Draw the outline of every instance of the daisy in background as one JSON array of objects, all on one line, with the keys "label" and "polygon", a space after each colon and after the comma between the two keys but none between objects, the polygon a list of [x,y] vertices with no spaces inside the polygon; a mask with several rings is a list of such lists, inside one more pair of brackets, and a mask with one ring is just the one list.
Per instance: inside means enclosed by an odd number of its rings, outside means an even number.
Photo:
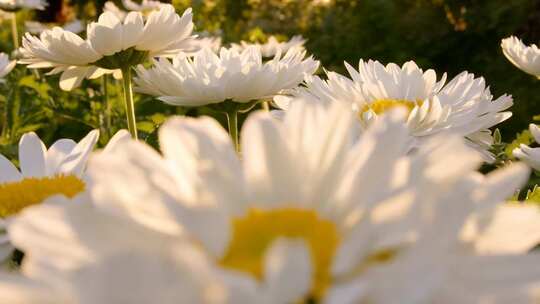
[{"label": "daisy in background", "polygon": [[[512,151],[513,156],[525,162],[533,168],[540,171],[540,148],[532,148],[526,145],[522,144],[517,148]],[[540,143],[540,128],[534,124],[530,124],[529,129],[536,143]]]},{"label": "daisy in background", "polygon": [[317,69],[320,63],[311,57],[306,57],[306,51],[296,48],[292,49],[284,54],[280,53],[270,60],[264,63],[259,47],[250,47],[240,51],[233,49],[221,48],[218,55],[206,48],[197,53],[191,58],[185,54],[180,54],[173,58],[172,62],[166,59],[155,60],[153,67],[147,69],[141,65],[137,69],[137,76],[134,80],[136,85],[135,91],[141,93],[157,96],[162,101],[168,104],[180,106],[197,106],[210,105],[216,109],[227,114],[229,121],[229,129],[237,147],[237,116],[239,111],[243,111],[252,107],[254,103],[262,99],[268,99],[284,90],[294,88],[300,84],[306,75],[312,75]]},{"label": "daisy in background", "polygon": [[512,36],[502,40],[501,45],[504,54],[509,61],[517,67],[523,71],[536,77],[540,77],[540,51],[536,44],[534,44],[527,46],[519,39],[516,37]]},{"label": "daisy in background", "polygon": [[[26,31],[31,34],[40,34],[46,30],[50,30],[57,25],[43,23],[35,21],[26,21],[25,24]],[[85,27],[82,21],[77,19],[67,23],[61,26],[62,29],[73,33],[78,34],[84,31]]]},{"label": "daisy in background", "polygon": [[60,82],[60,87],[65,90],[70,90],[78,86],[84,78],[96,78],[116,70],[121,70],[124,88],[124,99],[129,130],[133,137],[137,137],[131,82],[131,71],[132,67],[146,61],[150,58],[173,55],[189,46],[193,26],[191,9],[186,10],[182,16],[177,15],[172,5],[163,5],[159,10],[151,12],[145,20],[141,12],[130,12],[123,21],[111,12],[105,12],[101,14],[97,22],[89,23],[87,30],[87,36],[85,40],[75,34],[58,27],[42,32],[38,38],[27,33],[24,38],[21,51],[24,57],[20,62],[31,68],[52,68],[51,74],[61,73]]},{"label": "daisy in background", "polygon": [[[85,191],[87,182],[85,176],[86,162],[98,139],[100,133],[95,129],[78,143],[70,139],[60,139],[47,148],[34,132],[24,134],[19,143],[19,169],[0,153],[0,260],[2,260],[11,252],[13,248],[6,233],[6,224],[15,217],[23,210],[31,206],[43,203],[46,199],[58,195],[62,195],[69,198],[74,198],[80,195]],[[102,152],[110,153],[127,141],[130,137],[126,130],[120,130],[110,140]]]},{"label": "daisy in background", "polygon": [[[97,154],[90,162],[88,204],[103,214],[101,220],[86,209],[73,214],[73,210],[86,206],[66,203],[39,206],[29,209],[10,226],[10,235],[18,248],[27,253],[22,271],[67,286],[77,285],[79,273],[100,273],[101,266],[93,266],[104,254],[122,246],[137,256],[151,248],[171,248],[152,245],[157,236],[148,238],[138,232],[144,227],[173,242],[192,241],[199,250],[203,250],[227,296],[227,303],[427,303],[474,303],[498,301],[502,303],[534,303],[540,276],[539,254],[529,251],[540,239],[538,233],[524,233],[521,228],[537,228],[540,215],[537,208],[513,209],[500,208],[505,198],[526,181],[529,171],[525,166],[517,164],[484,176],[475,171],[481,163],[480,155],[465,145],[460,137],[452,135],[434,139],[412,155],[407,155],[406,127],[401,123],[402,114],[392,113],[375,122],[366,132],[358,133],[358,122],[347,108],[335,103],[329,110],[320,105],[295,102],[282,120],[275,120],[268,112],[249,116],[243,131],[242,159],[238,157],[228,136],[217,122],[209,118],[172,118],[160,130],[160,154],[142,142],[128,141],[110,153]],[[135,286],[167,288],[170,277],[162,272],[171,267],[165,257],[153,254],[133,265],[133,269],[157,259],[167,266],[147,266],[148,285],[143,285],[130,267],[112,268],[104,285],[116,299],[128,299]],[[109,231],[107,221],[113,227],[122,222],[133,223],[134,236],[100,237]],[[9,286],[12,296],[35,295],[16,280],[7,278],[0,286]],[[83,282],[101,282],[98,275]]]},{"label": "daisy in background", "polygon": [[85,184],[82,179],[83,171],[90,153],[97,141],[100,133],[95,130],[90,133],[77,144],[73,140],[67,139],[57,140],[48,150],[35,133],[25,133],[19,141],[19,169],[5,157],[0,154],[0,228],[2,232],[0,238],[0,259],[2,260],[13,250],[6,233],[6,220],[16,215],[25,208],[40,203],[50,196],[61,194],[71,198],[85,190]]},{"label": "daisy in background", "polygon": [[12,12],[22,9],[31,9],[44,10],[48,4],[48,2],[44,0],[0,0],[0,10],[2,10]]},{"label": "daisy in background", "polygon": [[16,61],[14,60],[10,60],[8,55],[4,53],[0,53],[0,83],[6,82],[5,81],[4,77],[5,78],[13,69],[16,65]]},{"label": "daisy in background", "polygon": [[[434,70],[423,71],[412,61],[406,63],[401,67],[393,63],[384,66],[377,61],[360,61],[358,70],[345,63],[351,79],[334,72],[327,72],[328,79],[324,80],[316,76],[306,78],[305,86],[289,92],[294,96],[328,105],[336,102],[350,105],[364,126],[369,125],[381,115],[391,109],[402,108],[408,112],[406,123],[410,134],[414,140],[413,147],[421,145],[428,137],[444,132],[451,132],[463,136],[469,145],[482,152],[486,161],[491,162],[495,159],[489,151],[493,142],[490,128],[511,117],[511,112],[503,112],[514,104],[510,95],[504,95],[494,100],[482,77],[477,78],[471,73],[463,72],[447,83],[445,73],[439,81]],[[285,108],[291,97],[276,97],[277,104]]]},{"label": "daisy in background", "polygon": [[247,48],[254,46],[260,49],[261,53],[263,57],[273,57],[280,53],[285,53],[289,50],[293,48],[297,48],[304,49],[304,44],[308,41],[299,35],[295,35],[288,41],[279,42],[275,36],[270,36],[266,43],[262,44],[258,43],[250,43],[243,41],[240,42],[240,44],[231,43],[231,48],[241,51]]},{"label": "daisy in background", "polygon": [[17,21],[16,12],[22,9],[31,9],[44,10],[48,4],[48,2],[44,0],[0,0],[0,12],[5,11],[10,15],[11,23],[12,40],[13,46],[13,51],[14,55],[18,56],[19,42],[19,36],[17,26]]},{"label": "daisy in background", "polygon": [[120,9],[114,2],[110,1],[105,2],[104,7],[104,12],[110,12],[116,15],[120,20],[124,20],[127,15],[130,11],[141,12],[144,16],[148,16],[152,12],[158,10],[166,4],[159,1],[143,0],[140,4],[130,0],[122,0],[122,5],[127,11]]}]

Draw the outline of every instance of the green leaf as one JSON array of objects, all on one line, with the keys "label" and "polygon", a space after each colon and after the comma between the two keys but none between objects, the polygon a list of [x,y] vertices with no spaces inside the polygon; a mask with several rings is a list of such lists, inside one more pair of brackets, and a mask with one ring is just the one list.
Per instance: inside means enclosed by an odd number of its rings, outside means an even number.
[{"label": "green leaf", "polygon": [[137,129],[144,132],[148,133],[152,133],[155,129],[155,124],[151,122],[147,121],[137,122]]},{"label": "green leaf", "polygon": [[49,97],[49,92],[51,88],[48,83],[42,82],[37,82],[34,76],[32,75],[27,75],[29,76],[22,77],[19,81],[19,85],[27,87],[33,89],[38,93],[41,98],[48,99]]},{"label": "green leaf", "polygon": [[515,159],[513,156],[512,151],[516,148],[518,148],[521,144],[530,145],[534,140],[529,130],[527,129],[517,134],[515,139],[509,144],[507,146],[505,150],[506,156],[510,159]]},{"label": "green leaf", "polygon": [[540,186],[539,188],[536,184],[532,190],[528,190],[526,195],[525,202],[529,203],[540,204]]}]

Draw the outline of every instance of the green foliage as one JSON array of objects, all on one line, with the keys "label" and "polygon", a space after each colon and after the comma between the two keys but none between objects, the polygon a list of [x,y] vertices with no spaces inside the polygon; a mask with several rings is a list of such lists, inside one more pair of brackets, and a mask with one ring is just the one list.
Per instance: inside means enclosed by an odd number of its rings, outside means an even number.
[{"label": "green foliage", "polygon": [[533,139],[532,135],[528,129],[527,129],[515,135],[517,136],[516,137],[511,143],[506,146],[505,151],[506,156],[510,159],[515,159],[513,155],[512,151],[517,148],[522,144],[527,145],[529,145],[534,142],[534,137]]},{"label": "green foliage", "polygon": [[538,204],[540,207],[540,187],[537,186],[539,185],[535,185],[533,188],[527,191],[524,201],[527,203],[529,203]]}]

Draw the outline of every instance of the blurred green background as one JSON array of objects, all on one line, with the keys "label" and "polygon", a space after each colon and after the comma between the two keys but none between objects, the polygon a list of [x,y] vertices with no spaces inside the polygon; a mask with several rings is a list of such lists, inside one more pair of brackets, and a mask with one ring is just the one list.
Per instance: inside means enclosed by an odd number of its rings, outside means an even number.
[{"label": "blurred green background", "polygon": [[[433,68],[441,75],[445,71],[452,77],[465,70],[485,77],[495,97],[507,93],[514,96],[513,117],[500,126],[505,141],[511,141],[516,133],[524,129],[540,111],[536,106],[540,101],[540,82],[512,66],[504,57],[500,48],[500,40],[514,33],[529,43],[536,43],[540,37],[540,1],[528,0],[281,0],[172,0],[179,13],[188,7],[192,7],[197,31],[221,36],[224,43],[242,40],[264,42],[270,34],[286,39],[298,34],[308,39],[307,48],[327,69],[345,73],[343,61],[356,65],[360,58],[378,60],[384,63],[393,62],[400,64],[413,59],[424,69]],[[28,71],[20,97],[28,104],[21,110],[39,116],[26,130],[34,129],[48,141],[61,137],[81,138],[84,133],[100,125],[102,108],[100,82],[90,83],[70,94],[59,91],[55,78],[33,80]],[[40,21],[61,21],[77,16],[91,20],[99,13],[104,1],[52,1],[47,11],[34,13]],[[137,113],[141,131],[147,132],[150,140],[166,114],[185,113],[185,110],[166,106],[148,97],[138,96]],[[4,22],[0,45],[3,51],[10,51],[9,22]],[[113,125],[123,125],[122,106],[118,103],[115,107],[117,113]],[[118,87],[112,83],[109,87],[114,99]],[[15,93],[3,90],[4,99]],[[122,1],[115,1],[120,7]]]}]

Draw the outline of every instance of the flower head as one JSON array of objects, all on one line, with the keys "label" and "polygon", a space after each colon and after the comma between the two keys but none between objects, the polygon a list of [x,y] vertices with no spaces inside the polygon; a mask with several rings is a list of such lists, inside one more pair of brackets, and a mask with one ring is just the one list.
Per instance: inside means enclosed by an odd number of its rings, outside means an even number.
[{"label": "flower head", "polygon": [[23,39],[23,46],[22,51],[24,58],[20,62],[32,68],[53,68],[51,74],[62,73],[60,85],[64,90],[70,90],[79,85],[83,78],[95,78],[121,68],[141,63],[150,57],[163,56],[169,56],[183,49],[191,38],[191,34],[193,27],[191,9],[186,10],[182,16],[177,15],[171,5],[164,5],[157,11],[151,13],[145,22],[140,12],[130,12],[122,22],[112,13],[106,12],[99,16],[99,20],[88,25],[87,33],[88,37],[85,41],[77,35],[58,27],[42,32],[39,38],[27,33]]},{"label": "flower head", "polygon": [[10,61],[8,55],[4,53],[0,53],[0,82],[3,82],[4,80],[3,78],[9,74],[13,69],[16,65],[16,60]]},{"label": "flower head", "polygon": [[[466,146],[458,136],[435,138],[412,155],[407,155],[407,130],[401,122],[403,112],[386,115],[359,135],[357,121],[348,109],[336,103],[329,110],[318,104],[295,103],[282,120],[276,120],[266,113],[254,114],[245,124],[242,134],[242,158],[238,157],[227,134],[216,122],[208,118],[173,118],[160,129],[161,154],[141,142],[131,141],[110,153],[97,155],[91,160],[89,197],[96,208],[176,239],[186,237],[203,250],[218,270],[220,280],[236,297],[230,303],[300,303],[316,301],[323,303],[394,303],[400,298],[407,302],[452,303],[463,301],[461,289],[465,286],[476,286],[466,294],[472,302],[486,301],[495,297],[528,299],[539,277],[538,254],[525,254],[540,238],[538,234],[518,242],[501,242],[496,224],[514,227],[517,221],[527,218],[538,221],[538,209],[525,210],[497,221],[495,209],[513,190],[523,184],[529,173],[527,168],[519,164],[486,176],[475,172],[481,161],[480,155]],[[32,240],[21,232],[16,238],[19,246],[40,255]],[[502,274],[513,267],[516,278],[504,280]],[[18,230],[34,223],[36,216],[28,216]]]},{"label": "flower head", "polygon": [[378,62],[360,60],[358,71],[348,64],[346,66],[352,79],[333,72],[327,72],[328,80],[317,77],[306,78],[306,87],[291,92],[297,97],[327,104],[339,102],[351,105],[364,125],[368,125],[390,109],[399,108],[405,109],[408,114],[406,120],[409,132],[420,144],[427,138],[442,132],[452,132],[464,136],[470,145],[482,152],[487,161],[492,161],[493,157],[488,151],[493,141],[489,128],[511,117],[511,112],[502,112],[512,105],[512,96],[504,95],[494,100],[483,78],[476,78],[471,73],[463,72],[447,83],[445,73],[439,81],[434,70],[423,71],[412,61],[406,63],[401,67],[392,63],[385,66]]},{"label": "flower head", "polygon": [[267,42],[263,44],[254,44],[243,41],[239,44],[232,44],[231,47],[240,51],[253,46],[259,48],[263,57],[273,57],[280,53],[285,53],[293,48],[297,48],[304,49],[304,45],[307,41],[301,36],[297,35],[292,37],[289,41],[279,42],[275,36],[270,36]]},{"label": "flower head", "polygon": [[222,48],[218,55],[206,48],[195,54],[193,60],[184,54],[180,54],[171,62],[165,59],[155,61],[153,67],[149,69],[139,66],[135,80],[136,86],[135,90],[142,93],[158,96],[160,100],[173,105],[195,106],[219,103],[228,100],[241,103],[246,103],[257,99],[270,98],[283,90],[295,88],[303,79],[305,75],[313,74],[320,64],[311,57],[305,58],[306,53],[297,49],[290,50],[284,56],[278,55],[268,62],[263,63],[260,50],[254,47],[250,47],[240,52],[234,49]]},{"label": "flower head", "polygon": [[[46,30],[48,30],[52,28],[52,26],[48,24],[42,23],[35,21],[26,21],[25,24],[26,30],[30,33],[36,35],[36,34],[40,34]],[[77,34],[82,32],[86,29],[85,28],[83,24],[80,20],[77,19],[70,22],[66,23],[62,26],[62,29]]]},{"label": "flower head", "polygon": [[[91,132],[78,143],[68,139],[57,140],[48,150],[35,133],[26,133],[21,139],[19,145],[19,163],[20,171],[5,157],[0,154],[0,226],[5,226],[5,220],[14,216],[27,207],[41,203],[48,198],[57,195],[63,195],[67,197],[74,197],[84,191],[85,185],[82,176],[90,153],[97,141],[99,134],[97,130]],[[4,229],[0,247],[1,257],[10,252],[11,248],[9,241],[5,236]]]},{"label": "flower head", "polygon": [[[519,147],[514,149],[512,153],[513,153],[514,157],[518,158],[526,163],[536,170],[540,170],[540,148],[532,148],[526,145],[522,144]],[[534,124],[530,124],[529,129],[536,143],[540,143],[540,128]]]},{"label": "flower head", "polygon": [[512,36],[513,37],[506,38],[502,40],[501,45],[504,54],[509,61],[517,67],[523,71],[536,77],[540,77],[540,51],[537,45],[533,44],[527,47],[521,40],[516,37]]},{"label": "flower head", "polygon": [[[145,18],[152,12],[158,10],[166,4],[159,1],[145,0],[139,3],[129,0],[123,0],[122,3],[124,8],[129,11],[133,11],[142,13]],[[128,13],[117,6],[111,1],[107,1],[104,5],[104,12],[110,12],[116,15],[120,20],[124,20]]]},{"label": "flower head", "polygon": [[48,5],[47,1],[43,0],[0,0],[0,8],[1,10],[10,11],[15,11],[21,9],[31,9],[44,10],[47,5]]}]

